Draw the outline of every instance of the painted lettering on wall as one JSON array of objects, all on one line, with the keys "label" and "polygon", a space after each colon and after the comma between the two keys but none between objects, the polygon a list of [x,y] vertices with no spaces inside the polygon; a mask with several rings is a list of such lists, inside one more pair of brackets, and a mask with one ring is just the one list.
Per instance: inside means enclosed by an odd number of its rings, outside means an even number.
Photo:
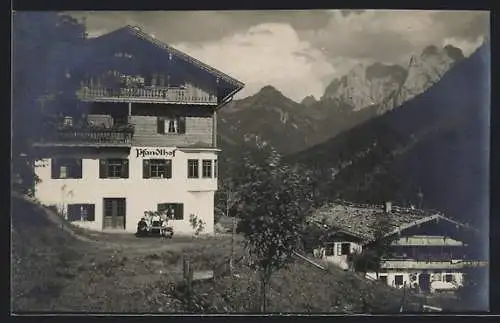
[{"label": "painted lettering on wall", "polygon": [[136,158],[142,157],[140,158],[149,157],[175,157],[175,155],[176,149],[171,150],[163,148],[152,149],[140,148],[136,148]]}]

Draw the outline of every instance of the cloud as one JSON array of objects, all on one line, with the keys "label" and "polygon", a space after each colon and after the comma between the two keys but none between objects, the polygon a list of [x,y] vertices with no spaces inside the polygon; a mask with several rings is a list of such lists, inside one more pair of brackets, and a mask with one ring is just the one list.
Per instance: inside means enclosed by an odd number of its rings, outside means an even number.
[{"label": "cloud", "polygon": [[126,24],[138,25],[147,32],[154,32],[163,39],[170,42],[191,42],[217,40],[224,37],[247,30],[251,27],[265,23],[283,23],[290,24],[295,30],[306,30],[322,28],[327,24],[330,18],[329,12],[325,10],[283,10],[261,11],[254,10],[250,11],[240,10],[242,11],[81,11],[68,13],[77,18],[86,17],[88,29],[104,29],[111,30],[119,28]]},{"label": "cloud", "polygon": [[246,86],[240,96],[252,95],[264,86],[271,84],[289,98],[298,101],[311,94],[320,97],[323,93],[325,87],[335,70],[332,64],[321,50],[312,47],[310,43],[299,38],[295,30],[289,24],[267,23],[252,27],[245,31],[224,38],[220,40],[193,45],[189,43],[171,44],[175,47],[245,82]]},{"label": "cloud", "polygon": [[412,10],[366,10],[355,14],[347,14],[337,11],[331,11],[331,19],[325,28],[317,30],[303,32],[302,37],[308,39],[316,46],[325,48],[331,57],[349,57],[355,59],[372,59],[389,63],[405,63],[411,55],[418,54],[427,46],[433,44],[438,45],[442,44],[444,39],[452,38],[464,44],[468,48],[477,43],[477,39],[487,32],[489,24],[489,17],[487,12],[458,11],[453,12]]},{"label": "cloud", "polygon": [[199,59],[241,80],[247,84],[242,94],[251,95],[266,85],[272,85],[281,90],[284,94],[297,100],[311,94],[320,97],[326,85],[334,79],[347,73],[355,64],[377,62],[406,65],[412,55],[419,54],[429,45],[445,46],[449,43],[461,48],[466,56],[472,53],[489,34],[489,12],[483,11],[378,10],[272,10],[266,11],[203,11],[93,12],[82,12],[72,13],[77,17],[86,17],[89,33],[98,34],[118,28],[126,24],[138,25],[147,33],[154,34],[156,38],[178,47]]}]

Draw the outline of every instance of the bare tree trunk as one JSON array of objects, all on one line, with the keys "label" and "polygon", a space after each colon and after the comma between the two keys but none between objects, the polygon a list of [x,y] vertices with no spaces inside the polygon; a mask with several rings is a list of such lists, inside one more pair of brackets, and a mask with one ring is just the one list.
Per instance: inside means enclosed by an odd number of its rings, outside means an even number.
[{"label": "bare tree trunk", "polygon": [[261,312],[264,313],[266,312],[267,303],[266,300],[266,288],[267,283],[265,277],[262,277],[261,280]]},{"label": "bare tree trunk", "polygon": [[264,313],[267,311],[267,289],[269,284],[270,276],[269,272],[265,269],[262,269],[261,274],[261,312]]}]

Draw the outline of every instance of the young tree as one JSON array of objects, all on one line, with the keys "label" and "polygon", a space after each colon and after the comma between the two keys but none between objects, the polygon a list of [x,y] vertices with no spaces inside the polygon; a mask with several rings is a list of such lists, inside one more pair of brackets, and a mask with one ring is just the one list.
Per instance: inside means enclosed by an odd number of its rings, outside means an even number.
[{"label": "young tree", "polygon": [[368,248],[364,248],[362,252],[358,254],[353,254],[349,259],[356,271],[365,273],[369,271],[376,273],[376,277],[378,280],[381,267],[381,263],[385,257],[390,256],[390,239],[387,235],[391,232],[391,227],[389,215],[386,211],[377,215],[377,218],[374,223],[374,241],[370,244]]},{"label": "young tree", "polygon": [[371,258],[371,263],[370,267],[375,270],[377,279],[379,278],[379,274],[381,267],[381,262],[383,258],[388,256],[390,251],[390,240],[387,236],[391,231],[391,227],[389,215],[390,210],[379,214],[375,222],[375,231],[374,236],[375,240],[373,246],[374,254]]},{"label": "young tree", "polygon": [[260,276],[261,288],[261,311],[266,312],[266,302],[267,290],[272,273],[284,267],[290,260],[292,254],[300,240],[306,217],[314,205],[314,196],[312,188],[312,181],[309,173],[296,167],[283,164],[278,153],[273,150],[268,158],[257,160],[244,159],[243,170],[239,187],[240,200],[239,205],[240,229],[245,237],[245,246]]}]

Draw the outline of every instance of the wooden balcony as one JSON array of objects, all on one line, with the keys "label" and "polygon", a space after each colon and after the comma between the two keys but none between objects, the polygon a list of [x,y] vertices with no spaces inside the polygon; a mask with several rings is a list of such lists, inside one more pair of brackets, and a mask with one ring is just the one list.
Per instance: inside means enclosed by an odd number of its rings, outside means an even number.
[{"label": "wooden balcony", "polygon": [[73,147],[102,147],[106,146],[113,147],[131,147],[134,130],[132,126],[122,126],[111,128],[89,127],[82,128],[64,127],[52,131],[38,142],[34,145],[40,147],[45,147],[49,146],[56,147],[72,146]]},{"label": "wooden balcony", "polygon": [[217,105],[217,97],[195,88],[176,88],[158,87],[144,86],[133,88],[116,88],[94,87],[83,87],[76,93],[80,100],[90,102],[115,102],[150,103],[190,104],[207,105]]}]

